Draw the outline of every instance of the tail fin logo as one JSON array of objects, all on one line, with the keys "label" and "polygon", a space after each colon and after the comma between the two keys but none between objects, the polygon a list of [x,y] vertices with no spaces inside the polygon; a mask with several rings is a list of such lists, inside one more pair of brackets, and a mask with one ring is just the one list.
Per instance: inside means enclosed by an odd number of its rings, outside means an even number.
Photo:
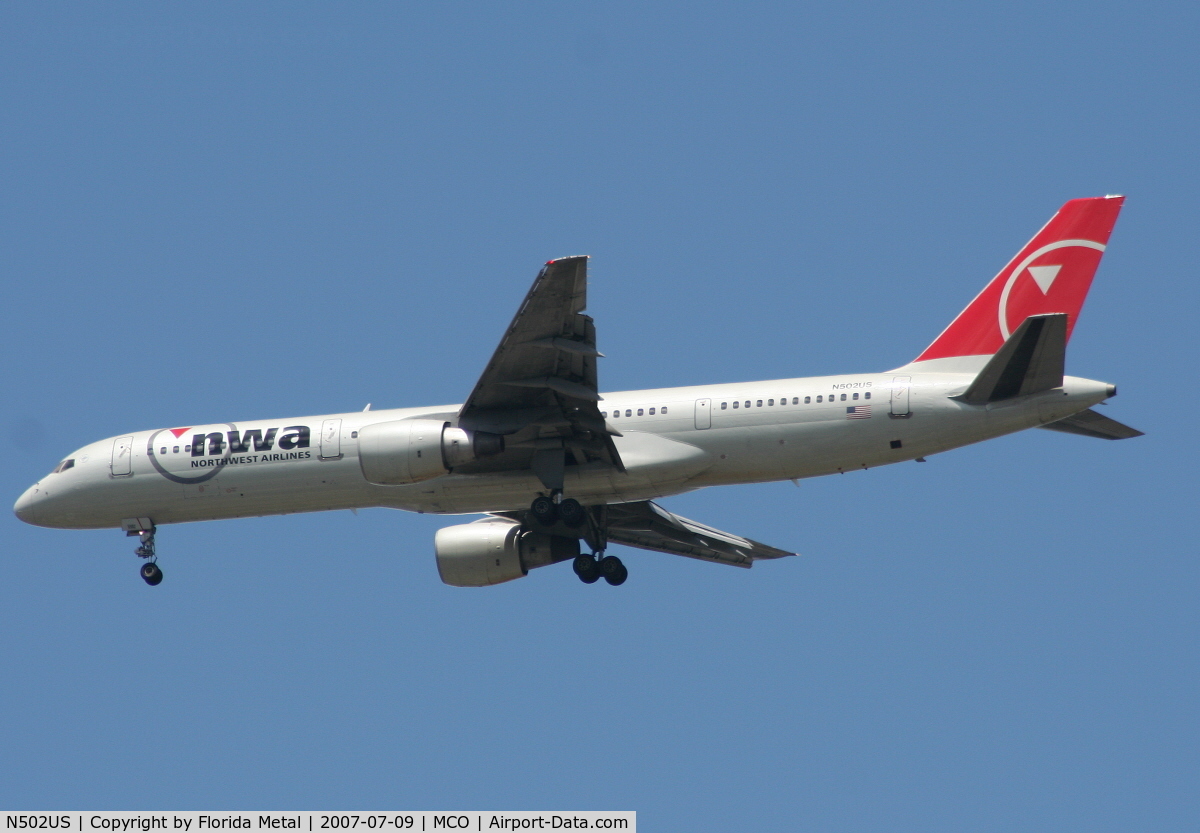
[{"label": "tail fin logo", "polygon": [[1069,200],[1003,268],[915,361],[967,356],[993,355],[1029,316],[1058,313],[1068,314],[1067,335],[1069,339],[1105,250],[1124,199],[1118,196]]},{"label": "tail fin logo", "polygon": [[[1009,275],[1003,287],[998,304],[998,323],[1002,339],[1008,339],[1012,331],[1011,322],[1018,326],[1027,316],[1048,312],[1067,311],[1049,308],[1055,306],[1051,293],[1060,272],[1065,268],[1070,272],[1076,269],[1086,269],[1090,275],[1094,271],[1106,246],[1095,241],[1080,239],[1066,239],[1040,247],[1024,258]],[[1046,258],[1044,263],[1033,265],[1049,253],[1071,248],[1077,251]]]}]

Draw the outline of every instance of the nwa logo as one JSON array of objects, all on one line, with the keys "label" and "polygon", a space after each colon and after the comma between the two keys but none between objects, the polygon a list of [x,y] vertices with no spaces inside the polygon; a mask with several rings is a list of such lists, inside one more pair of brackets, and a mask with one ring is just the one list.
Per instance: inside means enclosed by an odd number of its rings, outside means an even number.
[{"label": "nwa logo", "polygon": [[[277,435],[281,429],[273,427],[268,429],[250,429],[240,433],[237,429],[226,432],[216,432],[193,435],[191,445],[191,457],[203,457],[207,455],[224,455],[227,447],[230,454],[242,454],[250,451],[257,452],[270,452],[275,447]],[[309,426],[290,426],[282,429],[284,433],[278,436],[278,448],[286,451],[309,448],[311,432]],[[173,435],[177,431],[184,433],[191,429],[172,429]],[[273,455],[265,455],[269,458]]]},{"label": "nwa logo", "polygon": [[1095,241],[1080,239],[1067,239],[1045,245],[1029,254],[1011,271],[1003,287],[998,304],[998,323],[1002,338],[1007,339],[1015,327],[1010,327],[1010,322],[1018,325],[1030,315],[1055,312],[1066,312],[1070,314],[1069,329],[1073,324],[1105,246]]},{"label": "nwa logo", "polygon": [[[184,457],[177,446],[158,445],[160,435],[171,434],[177,442],[194,429],[190,427],[159,430],[148,440],[147,455],[154,469],[165,478],[181,484],[200,484],[210,480],[226,467],[255,464],[310,459],[311,430],[309,426],[300,425],[242,430],[232,423],[225,423],[227,430],[198,432],[191,435],[191,442],[183,447]],[[184,475],[180,468],[201,470]]]}]

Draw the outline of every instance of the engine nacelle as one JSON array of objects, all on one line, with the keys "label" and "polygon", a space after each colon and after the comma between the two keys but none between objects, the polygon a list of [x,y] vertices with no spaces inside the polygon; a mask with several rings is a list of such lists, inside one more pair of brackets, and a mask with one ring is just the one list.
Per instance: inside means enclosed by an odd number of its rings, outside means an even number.
[{"label": "engine nacelle", "polygon": [[532,569],[574,558],[580,553],[579,539],[554,536],[524,530],[521,525],[500,519],[487,520],[444,528],[435,535],[435,549],[438,571],[443,582],[449,585],[463,587],[479,587],[493,585],[523,577]]},{"label": "engine nacelle", "polygon": [[387,485],[400,485],[414,483],[440,476],[454,468],[482,457],[501,452],[504,448],[503,436],[454,428],[442,420],[411,419],[382,422],[366,426],[359,430],[359,461],[365,478],[372,483]]}]

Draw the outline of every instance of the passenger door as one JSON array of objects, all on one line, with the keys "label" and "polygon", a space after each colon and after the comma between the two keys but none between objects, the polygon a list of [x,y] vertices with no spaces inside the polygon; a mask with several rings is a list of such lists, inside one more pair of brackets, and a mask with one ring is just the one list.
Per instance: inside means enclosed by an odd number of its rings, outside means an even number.
[{"label": "passenger door", "polygon": [[320,440],[320,459],[339,459],[342,455],[340,449],[341,419],[325,419],[322,424]]},{"label": "passenger door", "polygon": [[112,452],[111,471],[113,476],[126,476],[132,473],[133,436],[115,438]]},{"label": "passenger door", "polygon": [[906,418],[911,416],[910,403],[910,388],[911,376],[895,376],[892,381],[890,408],[889,416],[893,418]]}]

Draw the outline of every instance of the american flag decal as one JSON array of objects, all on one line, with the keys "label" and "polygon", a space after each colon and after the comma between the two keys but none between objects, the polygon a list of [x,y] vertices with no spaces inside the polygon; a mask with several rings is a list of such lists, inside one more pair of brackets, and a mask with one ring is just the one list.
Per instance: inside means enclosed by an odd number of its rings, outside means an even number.
[{"label": "american flag decal", "polygon": [[871,417],[871,405],[859,405],[857,406],[848,406],[846,409],[847,419],[863,419]]}]

